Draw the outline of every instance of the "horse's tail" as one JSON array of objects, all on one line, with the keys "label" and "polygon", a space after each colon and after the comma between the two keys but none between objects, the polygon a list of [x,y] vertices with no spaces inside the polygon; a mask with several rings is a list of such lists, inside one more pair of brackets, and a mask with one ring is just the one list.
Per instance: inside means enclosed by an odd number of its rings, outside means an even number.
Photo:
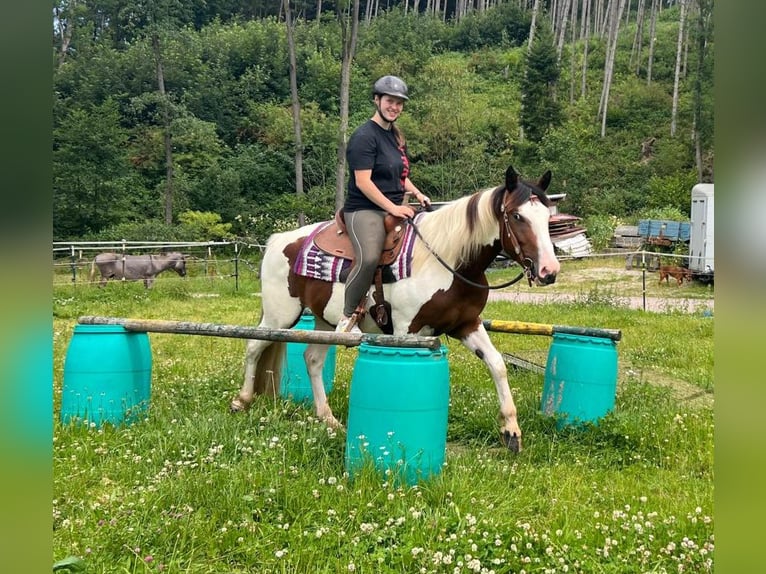
[{"label": "horse's tail", "polygon": [[278,392],[281,381],[282,372],[282,368],[286,352],[286,342],[272,342],[263,352],[258,361],[258,367],[254,379],[254,390],[256,394],[261,394],[271,396],[275,396]]}]

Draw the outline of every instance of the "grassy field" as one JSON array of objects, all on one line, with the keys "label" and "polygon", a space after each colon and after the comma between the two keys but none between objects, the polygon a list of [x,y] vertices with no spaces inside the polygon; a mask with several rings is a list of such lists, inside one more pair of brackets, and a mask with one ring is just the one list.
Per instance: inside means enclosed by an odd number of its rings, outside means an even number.
[{"label": "grassy field", "polygon": [[[102,290],[63,280],[54,287],[54,448],[53,561],[78,555],[88,573],[363,573],[702,572],[713,571],[713,318],[700,314],[642,312],[619,305],[619,295],[641,283],[641,276],[607,282],[606,277],[625,274],[619,263],[565,262],[558,290],[570,289],[579,295],[568,304],[488,304],[483,317],[621,329],[616,407],[598,426],[560,429],[540,412],[543,375],[527,371],[509,372],[524,435],[524,450],[516,456],[499,445],[496,394],[485,366],[454,341],[443,339],[449,353],[451,391],[446,462],[438,477],[408,488],[366,471],[351,480],[344,471],[345,435],[327,430],[307,409],[279,399],[260,397],[246,415],[230,415],[227,404],[241,384],[244,342],[230,339],[150,334],[153,362],[151,407],[143,418],[129,427],[95,429],[58,422],[64,360],[77,316],[92,315],[170,319],[256,325],[260,306],[257,281],[244,276],[237,292],[231,279],[219,280],[192,272],[189,281],[163,274],[150,292],[138,284],[113,284]],[[498,349],[544,365],[550,339],[537,336],[491,334]],[[357,350],[339,347],[331,406],[341,422],[346,422],[349,387]],[[662,296],[712,297],[709,286],[658,287],[655,274],[648,274],[647,287]],[[499,280],[512,274],[509,269],[492,273]]]}]

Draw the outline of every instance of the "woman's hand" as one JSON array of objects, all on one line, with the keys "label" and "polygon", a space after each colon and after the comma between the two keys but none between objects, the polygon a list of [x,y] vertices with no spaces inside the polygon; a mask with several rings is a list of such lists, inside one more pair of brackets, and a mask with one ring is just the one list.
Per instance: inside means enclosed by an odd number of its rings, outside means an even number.
[{"label": "woman's hand", "polygon": [[400,205],[392,204],[392,208],[387,212],[394,216],[407,219],[414,217],[415,213],[414,209],[408,205]]},{"label": "woman's hand", "polygon": [[427,208],[431,206],[431,202],[430,198],[421,192],[417,190],[414,194],[415,200],[419,202],[422,207]]}]

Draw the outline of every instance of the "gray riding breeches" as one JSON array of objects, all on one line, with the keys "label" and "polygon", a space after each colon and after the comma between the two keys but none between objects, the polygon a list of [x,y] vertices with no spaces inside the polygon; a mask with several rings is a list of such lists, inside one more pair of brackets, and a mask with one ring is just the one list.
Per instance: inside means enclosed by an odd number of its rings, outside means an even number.
[{"label": "gray riding breeches", "polygon": [[361,210],[345,213],[345,223],[355,254],[355,261],[346,281],[344,307],[344,316],[351,316],[362,298],[370,289],[374,276],[385,243],[385,229],[384,220],[386,212],[377,210]]}]

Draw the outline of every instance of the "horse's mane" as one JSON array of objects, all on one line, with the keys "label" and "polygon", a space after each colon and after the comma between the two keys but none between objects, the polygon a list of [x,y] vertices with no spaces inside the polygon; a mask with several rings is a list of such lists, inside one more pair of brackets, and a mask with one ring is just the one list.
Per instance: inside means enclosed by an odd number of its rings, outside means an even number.
[{"label": "horse's mane", "polygon": [[[497,217],[503,193],[503,186],[495,188],[489,188],[449,202],[420,220],[418,228],[432,250],[453,267],[463,262],[471,260],[481,247],[491,243],[500,236]],[[418,267],[420,257],[428,257],[428,252],[422,242],[417,242],[412,265]]]},{"label": "horse's mane", "polygon": [[[503,185],[497,187],[484,189],[471,195],[451,201],[422,219],[418,224],[418,228],[432,250],[451,266],[456,267],[463,263],[473,259],[481,248],[499,239],[499,221],[505,188]],[[550,201],[544,191],[529,183],[519,179],[516,187],[511,195],[512,203],[509,208],[521,205],[534,195],[546,206],[550,206]],[[415,268],[420,266],[421,257],[425,257],[429,254],[421,242],[417,242],[412,264]]]}]

